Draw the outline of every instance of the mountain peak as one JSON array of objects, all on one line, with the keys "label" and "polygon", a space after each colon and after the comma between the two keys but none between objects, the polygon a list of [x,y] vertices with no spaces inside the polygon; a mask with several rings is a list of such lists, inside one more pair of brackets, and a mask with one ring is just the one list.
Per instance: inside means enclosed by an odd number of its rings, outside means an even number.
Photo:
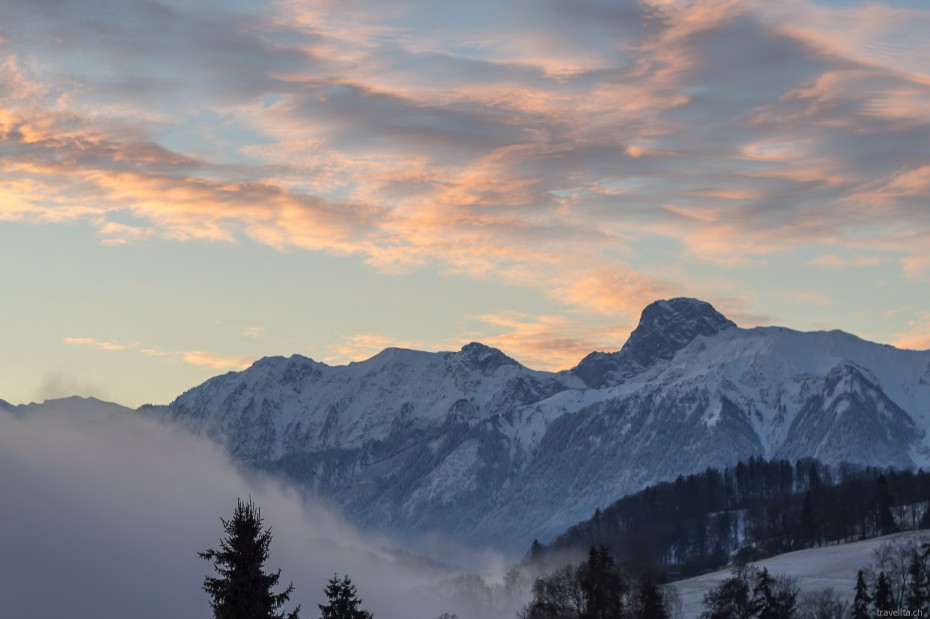
[{"label": "mountain peak", "polygon": [[660,359],[668,359],[698,336],[710,336],[730,328],[736,328],[735,324],[720,313],[710,303],[692,298],[681,297],[656,301],[644,308],[638,325],[622,348],[635,361],[642,367],[647,367]]},{"label": "mountain peak", "polygon": [[492,353],[503,354],[500,350],[488,346],[480,342],[472,341],[461,348],[460,352],[468,354],[483,354]]},{"label": "mountain peak", "polygon": [[679,297],[666,300],[655,301],[644,308],[638,325],[629,338],[627,344],[635,343],[641,338],[655,332],[661,332],[668,337],[683,344],[689,342],[699,335],[712,335],[737,325],[718,312],[710,303],[695,298]]},{"label": "mountain peak", "polygon": [[462,347],[460,351],[454,354],[458,358],[468,367],[472,369],[479,370],[486,374],[493,372],[497,368],[504,365],[520,365],[515,360],[509,357],[500,350],[483,344],[478,342],[472,342]]},{"label": "mountain peak", "polygon": [[581,361],[574,371],[589,387],[601,387],[635,374],[653,365],[658,361],[671,359],[677,351],[683,348],[698,336],[710,336],[726,329],[737,327],[734,323],[721,314],[710,303],[692,298],[679,297],[666,300],[655,301],[644,308],[638,325],[620,351],[616,353],[593,352]]}]

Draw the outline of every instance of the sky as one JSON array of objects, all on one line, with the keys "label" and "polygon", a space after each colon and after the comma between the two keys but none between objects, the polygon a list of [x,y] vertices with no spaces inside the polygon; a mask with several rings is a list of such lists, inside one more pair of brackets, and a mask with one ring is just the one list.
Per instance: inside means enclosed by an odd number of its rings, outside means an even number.
[{"label": "sky", "polygon": [[261,356],[302,354],[333,365],[366,358],[388,346],[451,351],[474,339],[499,348],[533,369],[566,370],[592,350],[619,350],[648,302],[677,295],[704,298],[742,327],[777,324],[803,330],[844,329],[867,339],[920,350],[930,348],[930,7],[924,0],[869,2],[837,0],[477,0],[470,2],[243,0],[0,0],[0,398],[15,403],[78,394],[130,404],[164,403],[219,372],[242,369]]}]

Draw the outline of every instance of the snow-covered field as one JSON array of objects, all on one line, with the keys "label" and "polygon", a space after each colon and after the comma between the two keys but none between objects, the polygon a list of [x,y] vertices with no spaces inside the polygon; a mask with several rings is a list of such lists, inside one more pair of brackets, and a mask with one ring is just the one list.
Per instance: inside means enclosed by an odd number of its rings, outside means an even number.
[{"label": "snow-covered field", "polygon": [[[895,534],[858,542],[799,551],[779,555],[753,563],[759,567],[765,567],[773,574],[785,574],[796,578],[802,591],[832,587],[840,597],[851,599],[854,593],[857,571],[871,565],[874,560],[874,552],[882,543],[907,540],[916,537],[930,537],[930,531],[923,530]],[[711,588],[731,575],[728,569],[688,579],[675,583],[681,596],[684,619],[698,617],[703,610],[702,603],[704,594]]]}]

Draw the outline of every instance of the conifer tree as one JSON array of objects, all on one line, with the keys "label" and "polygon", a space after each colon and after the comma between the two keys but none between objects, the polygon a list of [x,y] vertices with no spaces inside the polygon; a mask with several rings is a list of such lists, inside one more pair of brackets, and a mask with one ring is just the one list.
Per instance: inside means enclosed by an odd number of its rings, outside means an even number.
[{"label": "conifer tree", "polygon": [[894,607],[894,603],[891,589],[891,585],[884,571],[881,571],[876,582],[874,595],[873,597],[874,607],[876,611],[890,611]]},{"label": "conifer tree", "polygon": [[701,614],[701,619],[789,619],[797,616],[798,611],[797,606],[798,588],[794,580],[784,575],[773,576],[765,569],[761,570],[751,565],[734,567],[731,577],[725,580],[705,594],[704,599],[705,612]]},{"label": "conifer tree", "polygon": [[525,562],[533,563],[534,562],[540,561],[545,553],[545,547],[536,539],[534,539],[528,552],[525,558]]},{"label": "conifer tree", "polygon": [[664,599],[660,590],[654,579],[650,576],[646,576],[640,582],[638,589],[638,611],[636,616],[640,619],[668,619],[669,615]]},{"label": "conifer tree", "polygon": [[701,615],[701,619],[750,619],[754,613],[752,600],[750,579],[754,578],[754,568],[750,566],[738,566],[733,569],[732,576],[705,593],[703,603],[706,610]]},{"label": "conifer tree", "polygon": [[585,601],[584,608],[579,619],[612,619],[622,616],[624,604],[623,598],[627,588],[625,579],[609,554],[606,547],[602,545],[597,549],[591,546],[588,559],[581,567],[579,577],[579,582]]},{"label": "conifer tree", "polygon": [[773,619],[776,615],[777,602],[776,602],[773,590],[774,586],[774,581],[766,567],[760,571],[756,571],[755,576],[755,582],[752,592],[752,614],[762,619]]},{"label": "conifer tree", "polygon": [[857,578],[855,588],[855,595],[852,610],[852,619],[867,619],[872,616],[869,610],[869,605],[872,600],[869,594],[864,575],[863,570],[860,569],[857,574]]},{"label": "conifer tree", "polygon": [[281,593],[272,593],[280,578],[280,569],[273,573],[265,573],[263,566],[268,557],[271,538],[270,528],[263,530],[260,509],[250,500],[245,504],[239,498],[232,520],[221,519],[226,536],[221,539],[219,549],[211,549],[198,553],[201,558],[211,561],[220,577],[204,577],[203,589],[209,594],[214,619],[291,619],[298,619],[299,606],[286,616],[280,608],[288,601],[293,589],[293,584],[289,584]]},{"label": "conifer tree", "polygon": [[889,484],[884,474],[881,474],[876,481],[873,502],[875,506],[877,535],[882,535],[894,532],[897,528],[892,514],[891,508],[894,502],[888,488]]},{"label": "conifer tree", "polygon": [[335,575],[327,583],[325,593],[329,604],[318,604],[321,614],[320,619],[372,619],[372,614],[368,611],[361,608],[362,599],[357,598],[356,587],[348,576],[344,575],[342,579]]},{"label": "conifer tree", "polygon": [[803,538],[803,547],[813,547],[817,538],[817,525],[815,517],[810,489],[804,495],[800,524],[801,534]]},{"label": "conifer tree", "polygon": [[908,568],[908,585],[905,603],[908,609],[912,611],[919,609],[924,612],[927,612],[928,592],[928,586],[927,575],[923,564],[917,552],[912,553]]},{"label": "conifer tree", "polygon": [[798,589],[794,580],[784,575],[772,577],[766,567],[761,570],[755,569],[752,603],[753,615],[761,619],[783,619],[797,616],[797,605]]}]

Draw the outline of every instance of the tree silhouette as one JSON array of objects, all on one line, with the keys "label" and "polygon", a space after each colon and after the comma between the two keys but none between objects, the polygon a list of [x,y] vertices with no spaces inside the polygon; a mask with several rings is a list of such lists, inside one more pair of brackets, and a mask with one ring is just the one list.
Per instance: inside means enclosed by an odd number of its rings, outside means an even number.
[{"label": "tree silhouette", "polygon": [[700,615],[702,619],[778,619],[797,617],[797,606],[798,588],[794,580],[784,575],[771,576],[766,569],[759,569],[750,564],[733,568],[732,576],[707,592],[704,597],[705,612]]},{"label": "tree silhouette", "polygon": [[748,619],[753,616],[752,599],[752,585],[751,580],[754,576],[754,568],[750,566],[738,566],[733,569],[732,576],[705,593],[703,602],[705,610],[700,619]]},{"label": "tree silhouette", "polygon": [[855,588],[855,594],[852,611],[852,619],[866,619],[871,616],[869,606],[872,600],[867,587],[863,570],[859,569],[857,574],[857,578]]},{"label": "tree silhouette", "polygon": [[272,593],[278,583],[281,572],[267,573],[262,569],[269,555],[269,545],[272,538],[270,528],[263,530],[260,510],[250,499],[246,504],[239,498],[233,517],[229,520],[221,519],[225,534],[220,543],[219,549],[211,549],[198,553],[201,558],[211,561],[220,577],[204,577],[203,589],[210,595],[214,619],[298,619],[299,606],[286,616],[280,609],[288,601],[293,589],[293,583],[280,593]]},{"label": "tree silhouette", "polygon": [[876,611],[890,611],[894,606],[892,595],[891,586],[889,581],[884,571],[881,571],[876,582],[873,598],[874,607]]},{"label": "tree silhouette", "polygon": [[927,609],[927,602],[930,595],[930,586],[924,564],[917,552],[913,551],[907,570],[908,576],[908,585],[905,600],[905,605],[912,611],[920,609],[923,614]]},{"label": "tree silhouette", "polygon": [[341,580],[336,574],[327,583],[325,591],[329,604],[319,606],[321,613],[321,619],[372,619],[372,614],[368,611],[360,608],[362,600],[357,598],[356,588],[349,577],[345,574]]},{"label": "tree silhouette", "polygon": [[581,619],[612,619],[623,615],[624,605],[624,597],[627,587],[624,577],[610,556],[606,547],[602,545],[598,548],[591,547],[587,562],[580,567],[579,576],[579,583],[585,600],[584,607],[580,615]]},{"label": "tree silhouette", "polygon": [[653,577],[648,575],[640,581],[637,594],[638,600],[638,606],[637,613],[640,619],[668,619],[669,613],[666,607],[665,601],[659,588]]}]

